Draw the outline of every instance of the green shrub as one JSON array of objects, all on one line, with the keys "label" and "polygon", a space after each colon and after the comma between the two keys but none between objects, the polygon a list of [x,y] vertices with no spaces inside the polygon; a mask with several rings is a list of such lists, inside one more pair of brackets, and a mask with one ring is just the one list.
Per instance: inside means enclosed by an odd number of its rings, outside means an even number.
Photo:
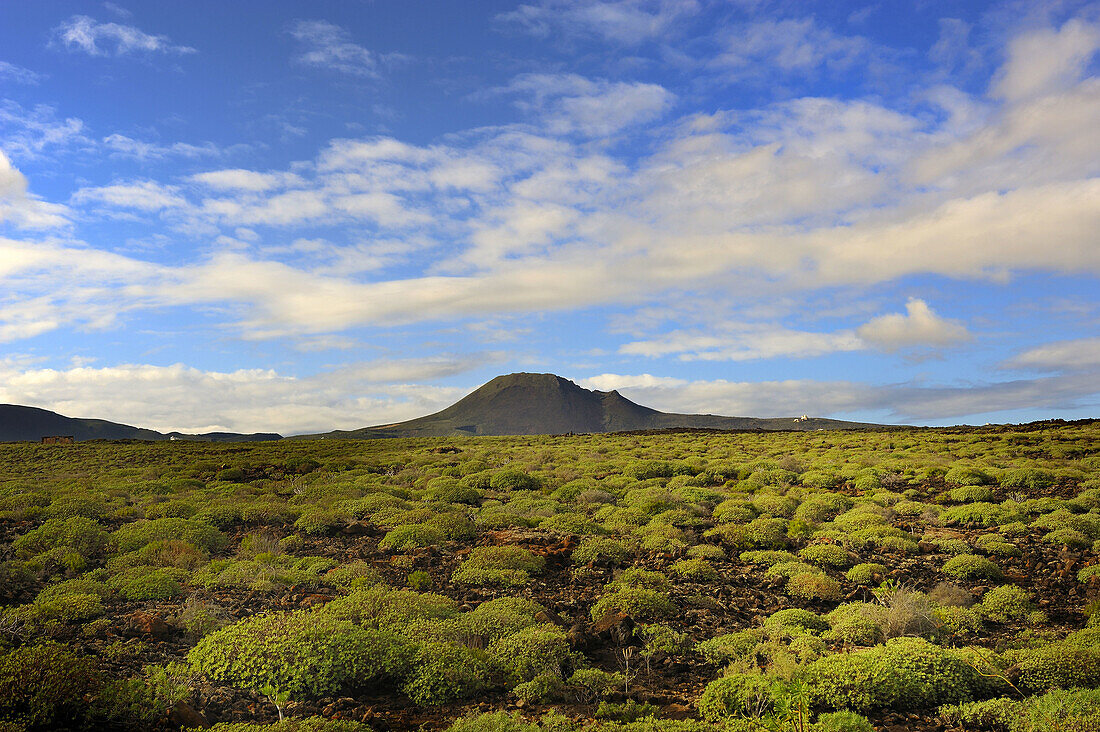
[{"label": "green shrub", "polygon": [[408,671],[414,647],[398,634],[362,628],[324,612],[312,611],[262,613],[206,635],[188,654],[188,659],[198,671],[213,682],[254,689],[269,685],[294,697],[319,697],[333,694],[372,679],[400,678]]},{"label": "green shrub", "polygon": [[1100,576],[1100,563],[1090,565],[1083,568],[1077,573],[1077,578],[1079,582],[1086,583],[1090,581],[1093,576]]},{"label": "green shrub", "polygon": [[699,544],[689,548],[686,555],[690,558],[705,559],[711,561],[721,561],[726,559],[726,553],[721,547],[710,544]]},{"label": "green shrub", "polygon": [[786,592],[792,596],[808,600],[831,601],[836,601],[842,598],[841,587],[837,581],[825,575],[818,573],[804,573],[793,575],[789,580],[786,587]]},{"label": "green shrub", "polygon": [[1018,717],[1010,722],[1012,732],[1100,732],[1100,689],[1054,689],[1040,696],[1026,700],[1023,704]]},{"label": "green shrub", "polygon": [[991,476],[986,472],[979,468],[971,466],[954,466],[944,476],[945,483],[961,486],[987,486],[994,482]]},{"label": "green shrub", "polygon": [[882,579],[885,576],[887,569],[884,565],[877,563],[860,563],[849,569],[845,575],[847,580],[855,584],[862,585],[870,585]]},{"label": "green shrub", "polygon": [[718,572],[704,559],[700,558],[680,560],[673,564],[672,571],[682,578],[698,582],[711,582],[717,580],[719,576]]},{"label": "green shrub", "polygon": [[324,574],[323,579],[325,583],[345,589],[349,588],[379,584],[383,582],[381,574],[370,563],[360,560],[341,564],[331,569]]},{"label": "green shrub", "polygon": [[764,629],[772,631],[781,631],[796,634],[808,632],[815,633],[820,633],[829,629],[829,623],[818,615],[810,611],[798,608],[790,608],[777,611],[768,617],[764,622]]},{"label": "green shrub", "polygon": [[604,537],[591,536],[583,538],[572,554],[572,561],[576,564],[588,564],[605,562],[617,565],[624,563],[633,556],[631,550],[620,540]]},{"label": "green shrub", "polygon": [[941,522],[947,525],[978,526],[995,526],[1016,519],[999,504],[984,502],[974,502],[945,508],[940,515]]},{"label": "green shrub", "polygon": [[536,574],[542,571],[546,565],[544,559],[521,547],[505,545],[478,547],[474,548],[452,575],[452,582],[478,585],[495,584],[505,586],[521,586],[528,582],[531,574]]},{"label": "green shrub", "polygon": [[228,542],[227,537],[218,529],[201,521],[179,518],[162,518],[151,520],[142,520],[123,525],[112,535],[121,550],[125,552],[141,548],[154,541],[178,539],[188,542],[209,552],[215,552],[224,548]]},{"label": "green shrub", "polygon": [[37,583],[34,574],[23,561],[9,560],[0,562],[0,601],[18,601],[31,593]]},{"label": "green shrub", "polygon": [[537,478],[519,470],[505,469],[494,473],[490,479],[489,485],[492,490],[501,492],[536,491],[542,487],[540,482]]},{"label": "green shrub", "polygon": [[943,568],[943,572],[953,578],[963,580],[998,580],[1003,576],[999,566],[987,559],[978,555],[968,554],[962,554],[954,557],[946,562]]},{"label": "green shrub", "polygon": [[843,547],[833,544],[814,544],[806,547],[798,553],[801,558],[813,564],[832,567],[848,567],[851,563],[851,559],[847,551]]},{"label": "green shrub", "polygon": [[946,630],[953,635],[979,634],[983,629],[981,617],[977,611],[971,608],[955,606],[937,606],[933,611],[937,619]]},{"label": "green shrub", "polygon": [[812,728],[812,732],[874,732],[874,728],[866,718],[854,712],[846,711],[841,711],[821,714]]},{"label": "green shrub", "polygon": [[622,613],[639,622],[655,621],[670,616],[675,610],[675,606],[666,594],[643,587],[623,587],[615,591],[603,595],[591,609],[591,617],[597,621],[613,613]]},{"label": "green shrub", "polygon": [[938,551],[942,553],[953,555],[969,554],[973,553],[973,548],[967,541],[957,538],[942,538],[934,540],[934,543]]},{"label": "green shrub", "polygon": [[755,716],[762,708],[766,708],[774,701],[771,695],[771,681],[760,672],[732,673],[731,674],[711,682],[705,688],[697,703],[700,715],[703,719],[714,724],[719,724],[731,717],[737,717],[745,715]]},{"label": "green shrub", "polygon": [[491,669],[485,651],[442,643],[424,643],[418,649],[403,690],[418,705],[434,705],[446,703],[455,699],[473,696],[487,688],[491,680]]},{"label": "green shrub", "polygon": [[123,571],[110,578],[107,584],[123,598],[134,601],[171,599],[183,594],[181,580],[188,574],[182,570],[170,568],[155,569],[150,567],[135,567]]},{"label": "green shrub", "polygon": [[503,711],[472,714],[471,715],[457,719],[447,728],[446,732],[540,732],[539,725],[525,722],[518,712],[512,716]]},{"label": "green shrub", "polygon": [[755,654],[756,647],[763,640],[763,631],[758,628],[751,628],[739,632],[720,635],[696,644],[695,649],[709,663],[720,666],[746,659]]},{"label": "green shrub", "polygon": [[1005,585],[988,590],[977,607],[980,616],[995,622],[1007,622],[1024,619],[1033,609],[1030,593],[1015,585]]},{"label": "green shrub", "polygon": [[1088,627],[1063,639],[1037,647],[1007,653],[1009,660],[1014,660],[1019,676],[1017,685],[1026,691],[1037,693],[1056,687],[1066,688],[1079,687],[1093,688],[1100,685],[1100,627]]},{"label": "green shrub", "polygon": [[948,493],[948,497],[953,501],[959,503],[968,503],[987,502],[991,501],[993,497],[993,493],[991,489],[984,485],[969,485],[951,489]]},{"label": "green shrub", "polygon": [[828,639],[842,642],[853,645],[873,645],[885,639],[884,628],[888,621],[888,609],[883,605],[858,602],[842,604],[825,616],[830,628],[826,635]]},{"label": "green shrub", "polygon": [[110,549],[109,536],[95,519],[77,516],[65,519],[50,519],[37,528],[15,539],[12,546],[18,556],[22,558],[32,557],[53,549],[63,548],[73,551],[88,559],[94,559],[104,556]]},{"label": "green shrub", "polygon": [[258,724],[243,722],[222,722],[206,728],[190,728],[186,732],[372,732],[370,727],[364,724],[350,720],[327,719],[319,716],[311,716],[300,718],[289,718],[270,724]]},{"label": "green shrub", "polygon": [[441,595],[393,589],[383,586],[375,586],[355,591],[346,596],[335,599],[323,607],[321,612],[336,619],[347,620],[363,627],[401,632],[412,622],[444,620],[458,616],[458,602]]},{"label": "green shrub", "polygon": [[427,524],[404,524],[391,529],[379,542],[378,546],[382,549],[390,549],[400,551],[427,546],[434,546],[440,544],[444,541],[444,534],[441,528]]},{"label": "green shrub", "polygon": [[58,644],[50,642],[37,645],[28,645],[0,656],[0,722],[19,723],[13,730],[22,729],[24,724],[31,729],[94,729],[93,711],[85,698],[97,695],[102,685],[100,674],[91,659],[81,656]]},{"label": "green shrub", "polygon": [[1063,528],[1049,532],[1043,536],[1042,540],[1046,543],[1058,546],[1065,546],[1071,549],[1078,550],[1091,548],[1092,540],[1085,534],[1078,530],[1070,528]]},{"label": "green shrub", "polygon": [[619,688],[624,687],[625,677],[620,673],[612,673],[595,668],[582,668],[575,671],[568,680],[568,684],[580,701],[590,703],[598,698],[609,695]]},{"label": "green shrub", "polygon": [[530,626],[516,632],[497,639],[489,644],[488,653],[494,664],[504,670],[510,685],[530,681],[539,676],[545,674],[560,676],[570,656],[571,649],[566,634],[555,626],[543,624]]},{"label": "green shrub", "polygon": [[1022,488],[1032,490],[1040,490],[1054,484],[1054,475],[1051,471],[1040,468],[1017,468],[1005,471],[1000,477],[1000,486],[1007,488]]},{"label": "green shrub", "polygon": [[893,638],[882,646],[824,657],[810,664],[802,675],[815,702],[830,708],[863,711],[879,709],[903,710],[970,701],[985,682],[963,653],[940,647],[918,638]]},{"label": "green shrub", "polygon": [[787,551],[781,550],[755,550],[743,552],[738,556],[742,562],[754,564],[761,564],[770,567],[780,563],[793,562],[797,562],[798,558],[793,554]]}]

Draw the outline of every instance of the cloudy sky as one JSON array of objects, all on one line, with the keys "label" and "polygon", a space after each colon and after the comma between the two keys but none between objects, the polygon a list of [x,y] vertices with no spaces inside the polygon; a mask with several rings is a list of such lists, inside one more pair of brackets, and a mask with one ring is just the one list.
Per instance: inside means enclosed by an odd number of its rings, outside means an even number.
[{"label": "cloudy sky", "polygon": [[767,0],[225,0],[4,2],[0,21],[0,400],[161,429],[300,432],[365,426],[418,416],[445,406],[495,375],[515,371],[551,372],[664,410],[762,416],[804,414],[917,424],[1100,417],[1100,2],[859,2]]}]

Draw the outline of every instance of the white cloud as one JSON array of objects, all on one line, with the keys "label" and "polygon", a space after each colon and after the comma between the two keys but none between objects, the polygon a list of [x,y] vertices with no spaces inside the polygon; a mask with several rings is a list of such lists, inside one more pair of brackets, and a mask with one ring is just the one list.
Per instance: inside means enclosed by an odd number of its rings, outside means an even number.
[{"label": "white cloud", "polygon": [[878,385],[847,381],[788,380],[780,381],[740,382],[721,379],[692,381],[671,380],[666,383],[659,377],[604,374],[596,378],[602,389],[620,389],[624,396],[638,403],[667,412],[720,414],[730,416],[778,417],[805,414],[839,418],[855,413],[884,415],[876,419],[900,423],[910,422],[951,423],[967,417],[981,422],[1003,413],[1023,410],[1043,411],[1087,408],[1100,402],[1100,392],[1092,375],[1073,375],[1027,380],[936,385],[909,383]]},{"label": "white cloud", "polygon": [[13,166],[2,150],[0,150],[0,222],[9,221],[22,228],[42,229],[62,227],[68,224],[67,209],[62,206],[45,202],[29,194],[27,190],[27,181],[21,172]]},{"label": "white cloud", "polygon": [[329,22],[316,20],[297,20],[292,27],[289,33],[305,47],[295,59],[305,65],[321,67],[361,77],[376,77],[380,76],[379,59],[375,53],[350,41],[350,34],[344,29]]},{"label": "white cloud", "polygon": [[1080,79],[1090,60],[1100,49],[1100,26],[1077,19],[1068,21],[1058,30],[1044,28],[1025,33],[1010,42],[1008,60],[1002,68],[992,89],[994,95],[1012,102],[1017,102],[1031,97],[1059,92],[1071,86]]},{"label": "white cloud", "polygon": [[906,306],[907,314],[889,314],[876,317],[856,330],[862,340],[888,352],[915,347],[946,347],[970,340],[972,336],[963,325],[955,321],[942,318],[935,314],[925,301],[913,298],[909,300]]},{"label": "white cloud", "polygon": [[717,334],[708,334],[677,331],[652,339],[624,344],[618,351],[623,354],[656,357],[675,355],[686,361],[743,361],[774,358],[808,358],[837,352],[863,350],[867,345],[849,330],[826,333],[797,331],[770,325],[745,326],[735,329],[724,328]]},{"label": "white cloud", "polygon": [[1053,342],[1029,349],[1008,360],[1004,365],[1009,368],[1039,371],[1061,372],[1084,371],[1091,370],[1095,372],[1100,369],[1100,337]]},{"label": "white cloud", "polygon": [[0,61],[0,80],[8,80],[18,84],[31,85],[36,85],[42,80],[43,76],[35,71],[4,61]]},{"label": "white cloud", "polygon": [[261,192],[296,184],[301,182],[299,178],[293,174],[271,173],[262,173],[254,171],[241,169],[226,169],[197,174],[190,177],[192,181],[216,190],[236,190],[256,192]]},{"label": "white cloud", "polygon": [[549,132],[555,135],[566,135],[574,133],[595,137],[610,135],[633,125],[652,121],[665,113],[674,103],[675,95],[656,84],[636,82],[631,83],[589,79],[573,74],[524,74],[515,78],[505,91],[529,94],[534,100],[521,99],[516,105],[529,109],[543,120]]},{"label": "white cloud", "polygon": [[18,159],[36,158],[46,151],[69,148],[89,142],[84,133],[84,123],[79,119],[70,117],[63,120],[58,119],[54,109],[46,105],[37,105],[32,109],[26,109],[10,99],[0,100],[0,148]]},{"label": "white cloud", "polygon": [[133,26],[112,23],[99,23],[89,16],[75,15],[55,29],[56,39],[69,51],[79,51],[95,56],[113,55],[118,56],[135,53],[155,53],[184,54],[195,53],[196,49],[190,47],[173,44],[167,36],[148,34]]},{"label": "white cloud", "polygon": [[174,156],[186,158],[194,158],[219,156],[222,152],[217,146],[210,142],[199,145],[180,142],[164,145],[135,139],[116,133],[103,138],[102,142],[111,154],[142,160],[156,160]]},{"label": "white cloud", "polygon": [[542,0],[537,4],[522,4],[515,10],[499,15],[498,20],[518,25],[528,32],[538,36],[547,36],[554,32],[569,34],[595,35],[617,43],[633,45],[665,37],[677,21],[695,14],[700,8],[698,0]]},{"label": "white cloud", "polygon": [[729,31],[723,52],[708,61],[710,67],[723,69],[735,78],[763,78],[774,73],[803,75],[824,69],[832,73],[847,71],[870,58],[873,50],[872,43],[860,36],[843,36],[817,24],[812,17],[800,19],[762,20],[738,26]]},{"label": "white cloud", "polygon": [[35,368],[13,360],[0,360],[0,402],[34,405],[70,416],[99,418],[163,431],[200,432],[222,430],[245,432],[274,431],[285,434],[346,429],[389,423],[428,414],[452,403],[467,392],[461,388],[415,384],[461,373],[484,363],[483,356],[415,360],[366,362],[307,377],[293,377],[268,369],[243,369],[225,372],[200,370],[181,364],[168,365],[124,364],[95,368],[82,365],[63,369]]},{"label": "white cloud", "polygon": [[179,195],[177,187],[163,185],[152,181],[147,180],[96,187],[80,188],[72,197],[73,202],[77,204],[97,203],[117,208],[153,212],[169,209],[183,208],[188,205],[186,199]]}]

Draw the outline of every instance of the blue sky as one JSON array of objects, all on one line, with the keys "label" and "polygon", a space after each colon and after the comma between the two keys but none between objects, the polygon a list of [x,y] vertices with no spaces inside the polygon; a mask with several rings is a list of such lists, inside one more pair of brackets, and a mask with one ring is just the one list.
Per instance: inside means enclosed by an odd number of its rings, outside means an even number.
[{"label": "blue sky", "polygon": [[385,423],[436,411],[501,372],[551,372],[667,411],[767,416],[804,414],[915,424],[981,423],[1100,416],[1100,4],[1093,2],[769,2],[765,0],[275,1],[5,3],[0,10],[0,400],[162,429],[302,432]]}]

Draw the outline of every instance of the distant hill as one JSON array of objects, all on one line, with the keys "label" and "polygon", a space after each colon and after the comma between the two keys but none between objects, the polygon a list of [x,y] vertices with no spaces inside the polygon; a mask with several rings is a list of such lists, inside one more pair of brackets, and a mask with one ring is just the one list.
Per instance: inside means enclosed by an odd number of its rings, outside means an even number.
[{"label": "distant hill", "polygon": [[634,403],[615,391],[604,392],[585,389],[566,379],[552,374],[516,373],[495,378],[448,408],[434,414],[403,422],[348,431],[338,431],[304,437],[356,438],[412,437],[460,435],[507,435],[589,433],[686,428],[701,428],[731,430],[791,430],[846,429],[876,427],[881,425],[817,418],[761,418],[665,413]]},{"label": "distant hill", "polygon": [[217,432],[204,434],[164,433],[98,419],[84,419],[67,417],[48,410],[27,406],[3,404],[0,408],[0,441],[39,441],[46,436],[72,436],[78,441],[94,439],[130,439],[160,441],[172,439],[221,442],[278,440],[281,436],[274,433],[241,434]]}]

